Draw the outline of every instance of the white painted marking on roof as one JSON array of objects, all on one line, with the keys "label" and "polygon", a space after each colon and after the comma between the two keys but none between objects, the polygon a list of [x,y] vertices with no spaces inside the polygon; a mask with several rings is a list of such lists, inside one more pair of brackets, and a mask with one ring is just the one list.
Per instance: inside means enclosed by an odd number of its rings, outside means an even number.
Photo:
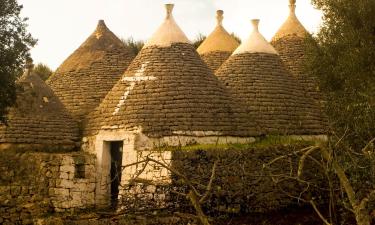
[{"label": "white painted marking on roof", "polygon": [[121,81],[126,82],[130,82],[124,93],[120,99],[118,104],[117,104],[113,113],[111,114],[114,115],[118,114],[119,111],[122,106],[124,105],[127,98],[130,93],[134,88],[138,82],[145,81],[152,81],[157,79],[156,77],[152,76],[144,76],[144,73],[149,62],[145,62],[141,67],[139,70],[137,70],[133,77],[124,76]]}]

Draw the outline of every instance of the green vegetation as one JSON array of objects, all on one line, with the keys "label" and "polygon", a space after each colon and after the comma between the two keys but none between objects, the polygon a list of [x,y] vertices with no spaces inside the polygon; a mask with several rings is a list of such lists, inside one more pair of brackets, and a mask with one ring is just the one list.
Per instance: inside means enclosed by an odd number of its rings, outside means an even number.
[{"label": "green vegetation", "polygon": [[[369,225],[371,221],[370,214],[375,212],[375,149],[374,145],[375,127],[375,0],[312,0],[313,5],[323,12],[323,23],[320,31],[313,37],[307,40],[308,45],[307,54],[308,58],[306,72],[319,78],[320,87],[325,97],[324,105],[333,134],[327,148],[321,150],[322,156],[326,160],[328,180],[340,183],[340,190],[345,190],[341,196],[331,194],[329,224],[338,224],[338,217],[345,217],[344,215],[354,215],[358,224]],[[345,210],[338,212],[337,208],[350,209],[350,212]],[[335,189],[331,188],[333,194]]]},{"label": "green vegetation", "polygon": [[34,68],[34,73],[38,75],[41,79],[45,81],[52,75],[53,71],[46,65],[42,63],[38,63]]},{"label": "green vegetation", "polygon": [[201,144],[191,143],[190,145],[174,147],[172,146],[162,146],[157,148],[157,150],[162,151],[184,150],[186,151],[203,150],[207,151],[214,150],[226,150],[230,149],[237,150],[243,150],[255,148],[265,148],[273,146],[278,146],[283,145],[281,146],[295,145],[306,146],[313,145],[317,142],[299,139],[283,136],[268,136],[263,138],[256,138],[254,142],[247,143],[243,144],[205,144]]},{"label": "green vegetation", "polygon": [[15,102],[16,98],[16,86],[15,82],[18,76],[22,74],[22,70],[26,60],[29,56],[29,51],[31,47],[35,45],[36,41],[27,31],[27,25],[26,23],[27,19],[20,16],[22,6],[17,4],[16,0],[2,0],[0,3],[0,73],[0,122],[4,122],[8,107],[12,106]]},{"label": "green vegetation", "polygon": [[323,12],[323,22],[321,30],[317,34],[317,35],[308,41],[309,45],[308,52],[309,58],[307,68],[307,72],[319,77],[320,87],[326,97],[325,107],[330,120],[330,124],[338,138],[344,137],[344,141],[353,148],[360,149],[366,145],[371,139],[375,137],[375,61],[375,1],[371,0],[313,0],[312,2],[315,7]]},{"label": "green vegetation", "polygon": [[203,42],[206,38],[206,36],[200,33],[199,33],[196,38],[192,41],[192,43],[195,49],[197,49]]},{"label": "green vegetation", "polygon": [[123,39],[122,37],[121,41],[125,44],[124,45],[129,48],[133,51],[134,55],[136,55],[140,52],[144,45],[145,44],[144,41],[140,40],[137,40],[137,41],[132,38],[134,37],[131,37],[127,39]]},{"label": "green vegetation", "polygon": [[231,35],[234,39],[238,41],[238,43],[242,43],[241,39],[240,38],[237,34],[233,33],[231,33]]}]

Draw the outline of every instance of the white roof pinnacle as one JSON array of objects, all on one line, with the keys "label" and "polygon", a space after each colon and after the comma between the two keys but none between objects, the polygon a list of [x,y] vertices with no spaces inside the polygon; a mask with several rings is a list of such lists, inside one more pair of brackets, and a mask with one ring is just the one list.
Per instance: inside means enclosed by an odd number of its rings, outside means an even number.
[{"label": "white roof pinnacle", "polygon": [[264,37],[259,31],[258,27],[259,25],[259,19],[253,19],[252,21],[253,27],[253,31],[248,39],[241,44],[234,52],[233,55],[237,54],[246,53],[261,53],[278,54],[276,50],[274,48]]},{"label": "white roof pinnacle", "polygon": [[166,9],[166,13],[167,11],[166,17],[163,23],[162,24],[153,35],[147,42],[144,47],[155,46],[166,47],[171,46],[172,43],[190,43],[190,42],[184,33],[174,20],[172,13],[174,6],[173,4],[167,4],[165,5]]}]

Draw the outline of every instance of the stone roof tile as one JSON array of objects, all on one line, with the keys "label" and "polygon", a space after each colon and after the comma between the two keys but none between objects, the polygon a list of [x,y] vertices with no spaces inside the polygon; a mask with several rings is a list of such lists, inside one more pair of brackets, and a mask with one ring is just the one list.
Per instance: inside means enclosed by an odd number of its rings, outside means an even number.
[{"label": "stone roof tile", "polygon": [[47,82],[58,96],[75,119],[81,120],[98,105],[113,86],[118,80],[126,69],[134,57],[132,51],[128,48],[110,31],[102,20],[100,20],[95,31],[76,51],[65,60]]},{"label": "stone roof tile", "polygon": [[216,74],[229,89],[238,102],[242,102],[252,116],[256,117],[256,122],[262,126],[262,131],[267,134],[284,135],[313,135],[326,134],[326,121],[318,104],[305,93],[302,85],[286,69],[279,55],[270,53],[260,52],[240,52],[231,56],[219,69]]},{"label": "stone roof tile", "polygon": [[70,150],[75,149],[78,141],[79,141],[78,126],[58,98],[39,76],[27,69],[24,75],[17,82],[20,87],[17,91],[17,98],[16,105],[10,109],[7,118],[7,125],[0,123],[0,149],[5,146],[24,145],[29,149],[34,146],[38,146],[46,150],[50,148],[57,149]]},{"label": "stone roof tile", "polygon": [[194,133],[205,133],[210,136],[253,136],[258,135],[256,124],[248,113],[232,97],[213,73],[202,60],[192,45],[183,41],[176,43],[172,43],[168,46],[151,45],[144,47],[131,64],[123,76],[109,93],[100,105],[89,117],[88,124],[85,130],[85,136],[95,135],[101,130],[122,130],[142,132],[151,137],[155,137],[187,135],[194,135]]},{"label": "stone roof tile", "polygon": [[211,70],[215,71],[218,69],[240,44],[235,38],[226,31],[222,24],[223,18],[223,11],[218,9],[217,14],[217,25],[213,32],[204,40],[197,50],[198,52]]},{"label": "stone roof tile", "polygon": [[310,74],[304,69],[306,60],[306,48],[305,39],[308,33],[296,16],[295,11],[296,5],[295,0],[290,3],[290,16],[273,38],[271,43],[279,53],[279,55],[289,71],[298,79],[301,84],[312,98],[319,102],[322,98],[318,85],[317,77],[314,77]]}]

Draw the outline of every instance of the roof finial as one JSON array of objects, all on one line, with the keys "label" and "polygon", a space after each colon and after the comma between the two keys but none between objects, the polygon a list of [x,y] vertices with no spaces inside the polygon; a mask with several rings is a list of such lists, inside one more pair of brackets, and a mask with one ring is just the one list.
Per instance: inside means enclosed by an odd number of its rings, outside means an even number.
[{"label": "roof finial", "polygon": [[290,4],[289,6],[290,10],[290,12],[294,14],[295,13],[296,5],[296,0],[289,0]]},{"label": "roof finial", "polygon": [[99,20],[97,26],[95,33],[98,39],[99,38],[108,30],[108,29],[104,21],[105,20]]},{"label": "roof finial", "polygon": [[222,10],[217,10],[217,14],[216,19],[217,17],[217,22],[218,26],[222,26],[222,24],[224,17],[223,18],[224,11]]},{"label": "roof finial", "polygon": [[253,25],[254,31],[259,31],[259,27],[258,29],[260,20],[258,19],[252,19],[251,21]]},{"label": "roof finial", "polygon": [[174,4],[165,4],[166,9],[167,13],[167,19],[168,19],[172,16],[172,12],[174,7]]}]

